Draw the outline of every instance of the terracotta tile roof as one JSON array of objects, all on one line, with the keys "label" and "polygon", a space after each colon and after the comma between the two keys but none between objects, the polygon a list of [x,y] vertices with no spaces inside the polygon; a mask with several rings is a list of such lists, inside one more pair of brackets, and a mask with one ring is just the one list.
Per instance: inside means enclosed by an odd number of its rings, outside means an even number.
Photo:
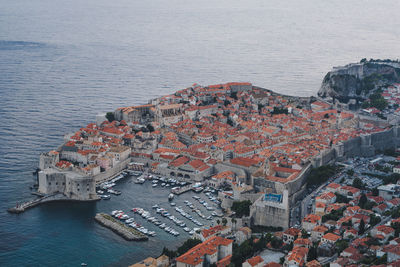
[{"label": "terracotta tile roof", "polygon": [[285,233],[283,234],[294,236],[298,236],[298,235],[300,232],[300,230],[296,228],[289,228],[283,232]]},{"label": "terracotta tile roof", "polygon": [[219,225],[212,227],[208,229],[203,229],[201,232],[202,236],[205,238],[209,237],[210,236],[218,233],[230,227],[227,226]]},{"label": "terracotta tile roof", "polygon": [[252,266],[255,266],[260,263],[264,262],[265,261],[261,258],[262,257],[258,255],[256,256],[255,256],[245,261]]},{"label": "terracotta tile roof", "polygon": [[335,234],[331,233],[326,233],[328,234],[325,234],[322,238],[335,242],[340,239],[341,239],[341,237]]},{"label": "terracotta tile roof", "polygon": [[322,266],[317,260],[313,260],[311,261],[306,263],[306,267],[320,267]]},{"label": "terracotta tile roof", "polygon": [[281,267],[282,265],[275,262],[270,262],[266,264],[262,267]]},{"label": "terracotta tile roof", "polygon": [[307,216],[303,218],[303,222],[316,223],[321,220],[321,216],[314,214],[311,214],[307,215]]},{"label": "terracotta tile roof", "polygon": [[214,236],[200,244],[197,245],[188,251],[184,254],[175,259],[177,260],[176,261],[191,265],[197,265],[203,262],[203,257],[206,255],[213,255],[218,252],[218,246],[226,246],[230,245],[233,241],[233,240],[223,238],[218,236]]},{"label": "terracotta tile roof", "polygon": [[186,163],[190,160],[188,157],[182,156],[183,157],[179,157],[177,158],[173,161],[168,164],[171,166],[178,167]]}]

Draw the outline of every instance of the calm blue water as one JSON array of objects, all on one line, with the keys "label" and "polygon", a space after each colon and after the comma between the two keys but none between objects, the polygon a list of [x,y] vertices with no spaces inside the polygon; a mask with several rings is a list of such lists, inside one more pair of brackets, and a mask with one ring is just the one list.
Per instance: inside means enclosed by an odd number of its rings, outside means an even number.
[{"label": "calm blue water", "polygon": [[[117,107],[144,103],[150,98],[169,93],[194,83],[209,84],[230,81],[250,81],[257,85],[288,94],[301,95],[315,94],[325,73],[333,66],[357,61],[364,57],[381,58],[400,58],[400,2],[396,0],[345,1],[295,0],[202,1],[172,0],[168,1],[106,0],[69,1],[53,0],[32,1],[28,0],[0,0],[0,266],[79,266],[82,260],[92,266],[125,266],[150,255],[157,256],[165,243],[172,246],[182,241],[160,234],[158,240],[141,243],[128,243],[94,223],[92,219],[96,212],[148,204],[153,197],[152,188],[143,191],[127,181],[123,195],[110,201],[89,204],[59,203],[38,207],[19,215],[9,215],[5,210],[16,203],[32,198],[29,187],[33,182],[32,172],[37,165],[39,153],[56,147],[63,141],[63,134],[72,131],[93,120],[97,113],[113,110]],[[155,194],[159,201],[165,199],[162,194]]]}]

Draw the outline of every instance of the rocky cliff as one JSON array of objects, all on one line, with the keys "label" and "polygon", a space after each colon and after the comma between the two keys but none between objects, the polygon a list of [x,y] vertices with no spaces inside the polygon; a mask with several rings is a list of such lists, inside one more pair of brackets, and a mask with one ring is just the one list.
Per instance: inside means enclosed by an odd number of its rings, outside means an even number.
[{"label": "rocky cliff", "polygon": [[338,99],[342,102],[347,102],[350,98],[359,99],[365,99],[372,91],[380,86],[396,82],[400,82],[400,62],[387,60],[363,60],[359,63],[355,63],[347,65],[343,67],[335,67],[332,71],[328,72],[324,78],[320,89],[317,94],[321,97],[333,97]]}]

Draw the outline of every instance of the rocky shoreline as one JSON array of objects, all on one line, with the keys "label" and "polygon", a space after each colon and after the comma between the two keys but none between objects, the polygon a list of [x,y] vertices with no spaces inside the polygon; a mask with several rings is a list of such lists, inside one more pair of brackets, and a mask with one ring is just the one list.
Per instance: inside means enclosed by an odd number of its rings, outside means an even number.
[{"label": "rocky shoreline", "polygon": [[110,229],[128,241],[143,241],[148,240],[148,237],[134,229],[129,227],[122,223],[116,220],[109,215],[104,213],[97,213],[94,220],[103,226]]}]

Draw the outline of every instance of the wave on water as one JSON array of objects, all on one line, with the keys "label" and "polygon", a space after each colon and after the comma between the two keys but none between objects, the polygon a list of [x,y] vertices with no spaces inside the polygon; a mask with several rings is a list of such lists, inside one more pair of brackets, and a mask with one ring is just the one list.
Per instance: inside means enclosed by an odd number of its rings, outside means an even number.
[{"label": "wave on water", "polygon": [[38,48],[42,48],[46,46],[46,44],[44,43],[36,42],[18,41],[0,40],[0,50],[22,50],[31,48],[33,49]]}]

